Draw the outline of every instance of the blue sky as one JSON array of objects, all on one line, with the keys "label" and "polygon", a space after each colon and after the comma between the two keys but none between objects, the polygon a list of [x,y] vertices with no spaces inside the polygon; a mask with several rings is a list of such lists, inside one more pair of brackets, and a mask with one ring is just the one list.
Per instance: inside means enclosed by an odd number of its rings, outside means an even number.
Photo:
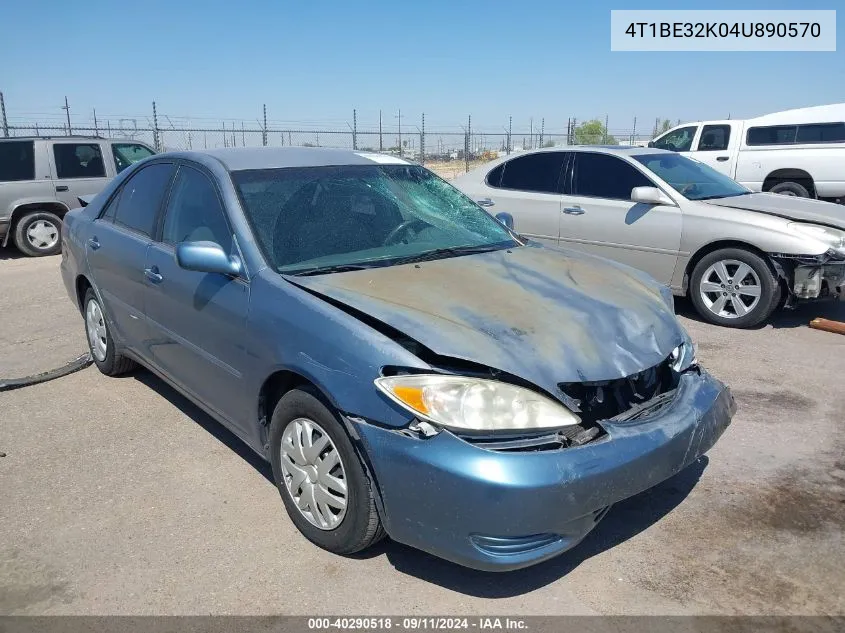
[{"label": "blue sky", "polygon": [[[473,127],[500,131],[512,114],[516,130],[544,117],[547,131],[564,129],[568,118],[610,117],[610,128],[629,129],[636,115],[639,129],[651,130],[656,116],[673,119],[742,118],[793,107],[845,101],[845,6],[836,1],[663,2],[631,3],[490,0],[327,2],[252,1],[195,3],[150,1],[125,3],[28,0],[5,3],[0,51],[0,84],[11,120],[61,120],[64,95],[68,96],[74,121],[88,120],[96,107],[99,119],[149,115],[154,98],[161,114],[193,117],[197,123],[220,119],[255,121],[266,102],[270,120],[343,128],[357,107],[360,124],[377,124],[380,108],[387,126],[401,107],[403,122],[416,125],[424,111],[428,128],[455,129],[472,113]],[[610,52],[610,8],[649,8],[836,9],[839,4],[837,53],[650,53]]]}]

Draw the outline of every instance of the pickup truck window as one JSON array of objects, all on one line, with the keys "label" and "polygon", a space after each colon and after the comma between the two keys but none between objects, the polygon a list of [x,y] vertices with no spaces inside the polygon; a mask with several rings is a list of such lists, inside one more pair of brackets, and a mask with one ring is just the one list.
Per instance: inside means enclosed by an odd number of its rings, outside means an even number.
[{"label": "pickup truck window", "polygon": [[704,125],[698,147],[698,151],[723,151],[727,149],[730,138],[730,125],[724,124],[719,125]]},{"label": "pickup truck window", "polygon": [[5,141],[0,144],[0,182],[35,180],[34,145],[33,141]]},{"label": "pickup truck window", "polygon": [[681,152],[690,151],[696,132],[698,126],[688,126],[670,132],[653,142],[653,147],[666,150]]},{"label": "pickup truck window", "polygon": [[746,143],[750,146],[765,145],[815,144],[845,141],[845,123],[839,122],[819,123],[796,125],[753,127],[748,130]]},{"label": "pickup truck window", "polygon": [[845,141],[845,123],[825,123],[821,124],[800,125],[798,128],[796,142],[800,144],[805,143],[817,143],[840,142]]}]

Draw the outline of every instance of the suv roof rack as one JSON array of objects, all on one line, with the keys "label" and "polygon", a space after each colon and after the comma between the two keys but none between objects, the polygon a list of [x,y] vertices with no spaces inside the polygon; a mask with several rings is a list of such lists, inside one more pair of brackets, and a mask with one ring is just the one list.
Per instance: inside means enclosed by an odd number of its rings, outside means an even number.
[{"label": "suv roof rack", "polygon": [[35,140],[50,140],[73,139],[85,139],[108,140],[116,140],[98,135],[79,135],[75,134],[69,135],[64,134],[62,135],[37,135],[1,137],[0,142],[4,141]]}]

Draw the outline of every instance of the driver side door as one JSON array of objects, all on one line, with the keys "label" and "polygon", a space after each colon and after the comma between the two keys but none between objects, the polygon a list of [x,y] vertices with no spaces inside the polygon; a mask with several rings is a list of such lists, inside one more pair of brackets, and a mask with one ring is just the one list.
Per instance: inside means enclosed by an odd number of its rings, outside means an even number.
[{"label": "driver side door", "polygon": [[180,387],[233,426],[246,431],[247,391],[243,383],[246,357],[243,342],[251,287],[246,275],[234,276],[185,270],[178,265],[175,254],[179,242],[214,241],[230,254],[237,248],[221,197],[212,175],[200,168],[182,164],[177,172],[157,237],[148,250],[145,271],[147,290],[145,306],[149,337],[146,343],[147,354],[157,368]]}]

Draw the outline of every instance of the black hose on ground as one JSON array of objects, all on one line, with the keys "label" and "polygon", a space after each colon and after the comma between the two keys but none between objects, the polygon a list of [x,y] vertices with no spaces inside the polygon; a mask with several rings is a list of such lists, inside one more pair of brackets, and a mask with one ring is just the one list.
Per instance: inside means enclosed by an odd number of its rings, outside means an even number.
[{"label": "black hose on ground", "polygon": [[58,368],[44,372],[20,378],[8,379],[0,378],[0,392],[12,390],[41,383],[62,377],[85,368],[92,364],[93,360],[90,353],[86,353]]}]

